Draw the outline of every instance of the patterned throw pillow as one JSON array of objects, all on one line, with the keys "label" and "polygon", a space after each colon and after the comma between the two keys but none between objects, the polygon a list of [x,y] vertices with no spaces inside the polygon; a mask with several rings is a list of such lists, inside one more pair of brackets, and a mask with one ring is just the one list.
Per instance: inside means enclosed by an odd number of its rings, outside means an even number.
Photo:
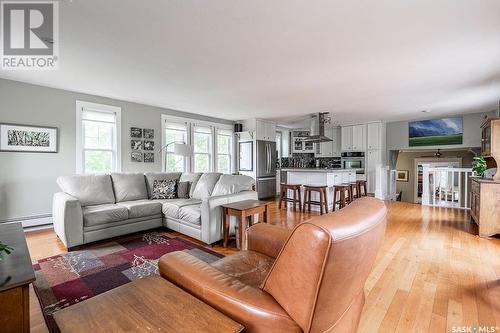
[{"label": "patterned throw pillow", "polygon": [[187,199],[189,198],[190,186],[191,183],[187,181],[185,182],[179,182],[177,185],[177,198]]},{"label": "patterned throw pillow", "polygon": [[153,184],[152,199],[174,199],[176,198],[177,190],[177,180],[154,180]]}]

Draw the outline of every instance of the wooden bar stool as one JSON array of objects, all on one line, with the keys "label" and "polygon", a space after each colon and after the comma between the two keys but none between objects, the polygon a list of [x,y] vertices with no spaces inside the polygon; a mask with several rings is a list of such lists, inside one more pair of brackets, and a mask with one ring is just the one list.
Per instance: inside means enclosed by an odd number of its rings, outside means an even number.
[{"label": "wooden bar stool", "polygon": [[[285,207],[287,206],[286,202],[290,202],[293,203],[293,210],[296,211],[296,206],[298,203],[299,209],[300,212],[302,210],[301,187],[301,185],[299,184],[285,184],[281,183],[280,187],[279,210],[282,206],[282,202],[285,202]],[[293,192],[293,197],[291,198],[288,197],[288,190],[292,190]]]},{"label": "wooden bar stool", "polygon": [[[333,209],[335,212],[336,205],[339,204],[339,209],[340,209],[344,208],[347,204],[347,197],[349,194],[350,190],[350,186],[347,184],[337,184],[339,185],[334,185],[334,197],[333,201],[334,201]],[[338,198],[337,196],[338,193]],[[347,196],[346,195],[347,192]]]},{"label": "wooden bar stool", "polygon": [[358,180],[356,181],[358,196],[359,198],[363,196],[367,196],[367,184],[366,180]]},{"label": "wooden bar stool", "polygon": [[[307,206],[309,213],[311,210],[311,205],[319,205],[320,209],[320,214],[328,213],[328,209],[327,192],[326,193],[327,185],[304,185],[304,198],[303,211],[305,212]],[[311,200],[311,192],[315,192],[319,193],[320,199],[319,201],[315,201]]]},{"label": "wooden bar stool", "polygon": [[355,199],[360,198],[358,186],[357,182],[350,182],[349,184],[348,182],[349,190],[349,203],[353,202]]}]

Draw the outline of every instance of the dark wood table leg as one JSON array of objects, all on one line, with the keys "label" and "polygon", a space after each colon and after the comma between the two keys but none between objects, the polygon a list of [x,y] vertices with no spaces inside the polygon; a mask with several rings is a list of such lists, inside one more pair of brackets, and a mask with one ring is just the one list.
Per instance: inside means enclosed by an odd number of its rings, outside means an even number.
[{"label": "dark wood table leg", "polygon": [[266,223],[270,223],[270,212],[269,205],[267,205],[265,206],[264,217],[264,222]]},{"label": "dark wood table leg", "polygon": [[224,212],[223,225],[223,247],[226,248],[227,246],[229,235],[229,222],[230,218],[229,213],[227,208],[224,208],[223,214]]},{"label": "dark wood table leg", "polygon": [[244,247],[245,236],[246,226],[247,221],[246,220],[246,212],[243,210],[242,210],[240,215],[239,228],[239,245],[238,249],[242,250]]}]

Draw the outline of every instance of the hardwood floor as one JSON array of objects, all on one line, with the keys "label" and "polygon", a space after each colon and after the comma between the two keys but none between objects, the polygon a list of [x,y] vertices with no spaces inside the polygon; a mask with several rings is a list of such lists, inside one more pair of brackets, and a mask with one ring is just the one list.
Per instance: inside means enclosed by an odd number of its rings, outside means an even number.
[{"label": "hardwood floor", "polygon": [[[388,202],[388,219],[386,235],[372,272],[366,283],[366,300],[358,332],[451,332],[453,327],[462,326],[486,326],[494,329],[486,332],[500,332],[500,239],[482,239],[477,236],[477,227],[471,223],[468,211],[445,208],[424,207],[414,204],[398,202]],[[28,246],[33,260],[39,259],[65,252],[64,247],[51,229],[27,233]],[[317,214],[301,213],[283,210],[279,211],[274,202],[271,206],[271,223],[291,228]],[[31,320],[32,332],[47,332],[38,302],[31,287]],[[212,249],[223,254],[229,254],[237,250],[233,248],[226,249],[219,245],[214,245]],[[194,240],[174,232],[168,234]]]}]

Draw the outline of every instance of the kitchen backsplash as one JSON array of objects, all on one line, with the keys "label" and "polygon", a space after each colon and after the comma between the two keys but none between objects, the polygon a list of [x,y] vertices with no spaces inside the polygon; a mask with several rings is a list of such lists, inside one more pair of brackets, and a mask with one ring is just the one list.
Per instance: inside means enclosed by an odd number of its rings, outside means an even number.
[{"label": "kitchen backsplash", "polygon": [[340,157],[322,158],[315,158],[314,154],[302,153],[296,153],[291,157],[285,157],[281,158],[281,162],[278,158],[278,168],[280,167],[284,168],[288,167],[307,168],[312,168],[316,167],[316,160],[319,160],[319,168],[341,168],[341,161]]}]

